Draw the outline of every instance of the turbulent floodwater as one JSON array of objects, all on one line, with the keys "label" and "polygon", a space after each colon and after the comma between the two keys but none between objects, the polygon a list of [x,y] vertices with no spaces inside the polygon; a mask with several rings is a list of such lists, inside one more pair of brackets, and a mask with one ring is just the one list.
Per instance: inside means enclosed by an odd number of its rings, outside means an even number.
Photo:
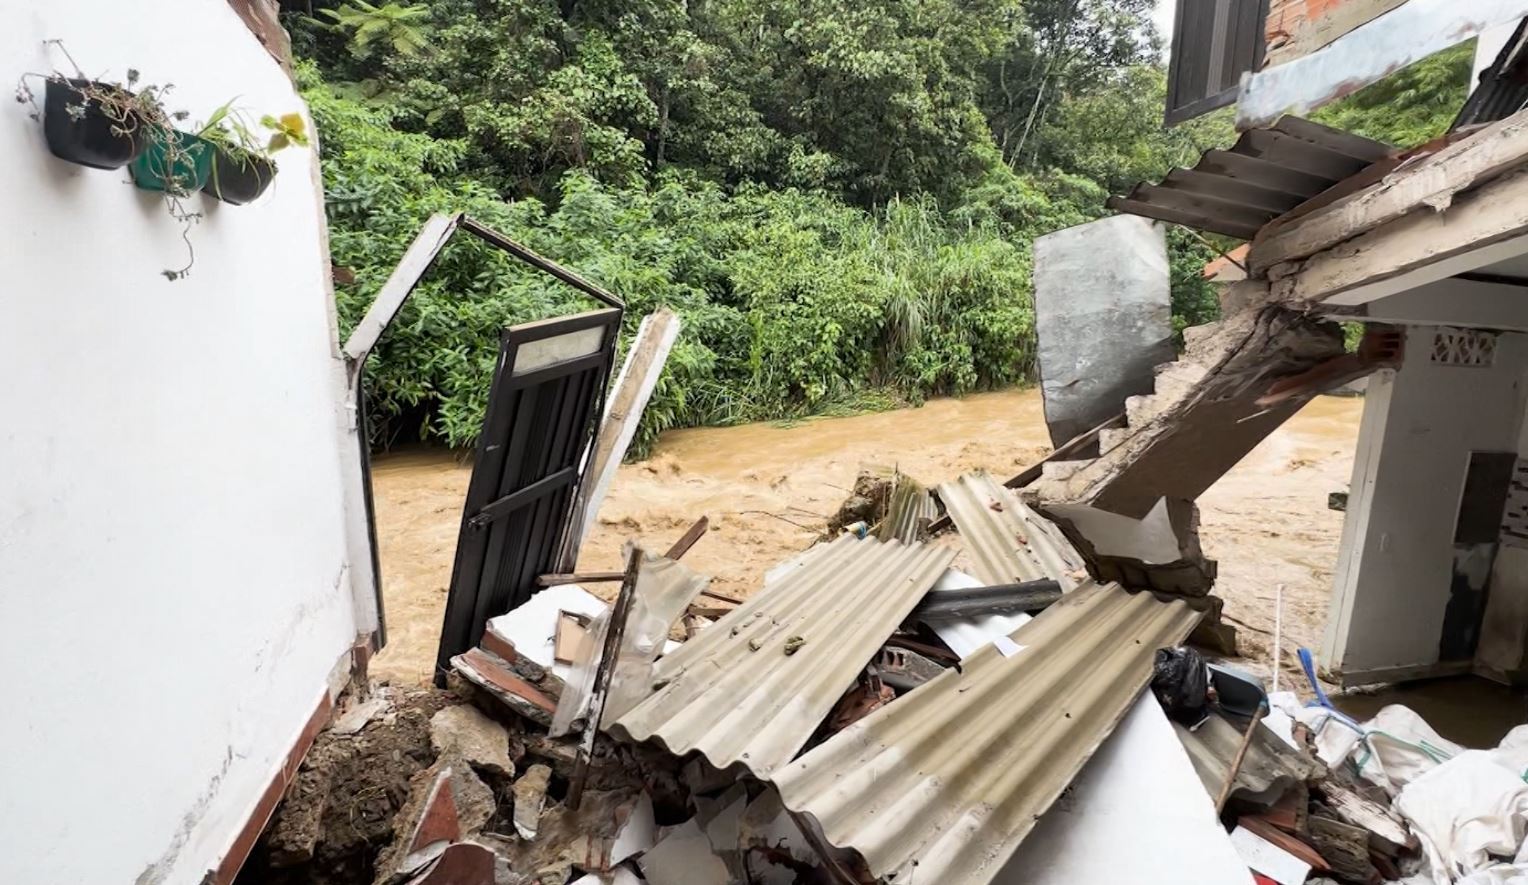
[{"label": "turbulent floodwater", "polygon": [[[895,467],[929,485],[980,468],[1006,479],[1050,451],[1038,391],[1032,388],[933,401],[920,408],[782,426],[767,424],[674,431],[664,435],[650,460],[622,466],[580,559],[579,570],[620,570],[622,542],[632,537],[664,549],[701,515],[709,515],[713,530],[688,554],[685,563],[713,576],[713,588],[740,595],[750,594],[768,568],[814,542],[826,518],[846,496],[861,466]],[[1266,671],[1276,585],[1283,583],[1286,668],[1296,646],[1318,645],[1343,516],[1326,508],[1327,493],[1347,489],[1362,399],[1322,398],[1312,402],[1200,499],[1205,551],[1220,562],[1218,593],[1226,599],[1226,614],[1239,626],[1248,669]],[[428,678],[438,637],[469,467],[457,454],[442,449],[420,449],[377,457],[373,470],[389,643],[371,667],[377,677],[414,681]]]}]

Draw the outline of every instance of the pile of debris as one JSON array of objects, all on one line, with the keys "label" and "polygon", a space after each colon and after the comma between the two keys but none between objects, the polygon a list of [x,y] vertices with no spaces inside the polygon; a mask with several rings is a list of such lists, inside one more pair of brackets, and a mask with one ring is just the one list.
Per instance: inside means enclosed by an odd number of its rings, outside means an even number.
[{"label": "pile of debris", "polygon": [[[775,567],[748,600],[720,601],[679,558],[704,532],[704,521],[662,557],[631,548],[626,570],[589,577],[622,582],[612,605],[560,575],[523,605],[488,621],[478,646],[452,658],[448,689],[405,693],[384,689],[351,705],[317,744],[267,834],[245,881],[467,883],[988,882],[1033,867],[1025,881],[1079,881],[1071,872],[1098,856],[1096,844],[1050,861],[1019,847],[1069,785],[1073,797],[1046,820],[1061,820],[1081,805],[1096,820],[1118,778],[1078,775],[1123,718],[1126,754],[1145,739],[1156,757],[1171,726],[1148,694],[1156,650],[1181,644],[1201,619],[1209,581],[1163,587],[1198,547],[1175,541],[1163,556],[1142,539],[1150,522],[1130,520],[1099,530],[1076,511],[1058,526],[982,473],[940,485],[936,495],[959,534],[924,541],[938,509],[928,490],[903,477],[887,486],[876,525],[853,527]],[[1221,869],[1246,870],[1219,829]],[[1187,757],[1168,739],[1179,762],[1174,789],[1194,779]],[[1110,557],[1120,531],[1133,538],[1132,557]],[[1212,821],[1207,797],[1199,797],[1198,828]],[[1086,558],[1066,535],[1088,536]],[[1151,777],[1172,767],[1150,760]]]},{"label": "pile of debris", "polygon": [[1302,706],[1291,691],[1268,695],[1245,732],[1239,734],[1236,714],[1221,712],[1193,729],[1175,725],[1207,787],[1220,785],[1233,840],[1261,881],[1290,885],[1333,882],[1356,883],[1404,882],[1409,885],[1505,885],[1528,882],[1528,845],[1523,844],[1528,822],[1528,725],[1515,728],[1493,750],[1468,750],[1438,735],[1417,713],[1402,705],[1386,706],[1367,722],[1358,722],[1334,708],[1313,679],[1316,700]]}]

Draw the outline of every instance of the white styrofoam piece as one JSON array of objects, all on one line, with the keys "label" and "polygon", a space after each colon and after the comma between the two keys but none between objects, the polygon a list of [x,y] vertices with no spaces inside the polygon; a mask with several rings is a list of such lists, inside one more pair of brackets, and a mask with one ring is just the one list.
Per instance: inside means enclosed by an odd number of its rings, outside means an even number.
[{"label": "white styrofoam piece", "polygon": [[699,796],[695,800],[698,806],[703,802],[712,802],[714,807],[702,810],[710,813],[696,817],[705,817],[704,830],[713,850],[718,853],[739,851],[741,818],[748,803],[746,791],[742,784],[737,784],[715,800],[707,800]]},{"label": "white styrofoam piece", "polygon": [[1048,810],[994,881],[994,885],[1073,885],[1108,882],[1117,885],[1251,885],[1252,876],[1217,819],[1212,803],[1172,727],[1150,692],[1143,695],[1074,781],[1070,792]]},{"label": "white styrofoam piece", "polygon": [[590,873],[574,881],[571,885],[645,885],[645,880],[629,867],[623,865],[616,867],[607,873]]},{"label": "white styrofoam piece", "polygon": [[1231,835],[1231,840],[1248,867],[1282,885],[1302,885],[1306,880],[1311,869],[1310,864],[1239,825]]},{"label": "white styrofoam piece", "polygon": [[723,861],[713,853],[710,841],[694,818],[683,824],[668,830],[653,848],[645,853],[638,862],[648,881],[654,885],[727,885],[730,875]]},{"label": "white styrofoam piece", "polygon": [[[992,615],[960,620],[934,620],[926,623],[953,652],[963,659],[991,642],[998,636],[1007,636],[1031,619],[1028,614],[1019,613],[1012,615]],[[983,586],[982,582],[967,573],[954,569],[948,569],[930,592],[978,587]]]},{"label": "white styrofoam piece", "polygon": [[488,623],[496,632],[514,644],[517,653],[542,666],[551,668],[561,678],[566,679],[571,671],[570,665],[555,663],[555,636],[559,612],[563,611],[595,617],[607,608],[607,604],[574,583],[546,588],[532,596],[527,602],[505,614],[490,619]]},{"label": "white styrofoam piece", "polygon": [[657,843],[657,830],[651,797],[645,792],[640,795],[636,806],[617,835],[611,848],[609,862],[615,864],[652,848]]},{"label": "white styrofoam piece", "polygon": [[1024,650],[1028,646],[1023,646],[1016,643],[1007,635],[998,635],[991,642],[1005,658],[1011,657],[1016,654]]}]

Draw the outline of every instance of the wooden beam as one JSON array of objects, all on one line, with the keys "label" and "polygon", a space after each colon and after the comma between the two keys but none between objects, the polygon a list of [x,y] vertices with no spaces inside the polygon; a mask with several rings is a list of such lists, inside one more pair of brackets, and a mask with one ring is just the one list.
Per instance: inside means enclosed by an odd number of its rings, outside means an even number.
[{"label": "wooden beam", "polygon": [[457,228],[462,218],[461,213],[432,215],[425,223],[379,291],[366,313],[350,334],[343,347],[344,356],[352,366],[363,361]]},{"label": "wooden beam", "polygon": [[590,573],[563,573],[545,574],[538,577],[536,582],[539,587],[548,587],[572,584],[593,583],[605,583],[619,581],[624,578],[624,572],[592,572]]},{"label": "wooden beam", "polygon": [[678,316],[664,307],[643,319],[612,390],[595,444],[574,502],[569,532],[558,562],[562,570],[572,570],[583,540],[588,534],[638,428],[641,416],[660,378],[667,359],[677,339],[681,324]]},{"label": "wooden beam", "polygon": [[702,516],[674,544],[664,556],[671,560],[678,560],[694,546],[698,541],[709,529],[709,516]]},{"label": "wooden beam", "polygon": [[[1042,477],[1044,465],[1052,461],[1069,459],[1075,453],[1086,448],[1096,442],[1102,431],[1124,424],[1126,417],[1124,412],[1114,416],[1092,429],[1076,436],[1065,443],[1043,459],[1005,482],[1004,487],[1011,489],[1023,489]],[[951,518],[947,514],[933,521],[928,530],[930,534],[942,531],[951,525]]]},{"label": "wooden beam", "polygon": [[1495,180],[1467,194],[1459,195],[1445,211],[1421,208],[1313,256],[1299,266],[1275,269],[1271,294],[1274,301],[1315,303],[1334,299],[1337,304],[1359,304],[1479,268],[1528,252],[1528,174],[1521,173]]},{"label": "wooden beam", "polygon": [[567,807],[575,811],[579,808],[586,783],[595,742],[598,733],[619,651],[635,597],[635,589],[644,553],[639,546],[632,545],[620,590],[612,607],[599,660],[596,664],[587,715],[565,801]]},{"label": "wooden beam", "polygon": [[1255,275],[1284,262],[1305,258],[1412,213],[1447,208],[1458,192],[1489,180],[1528,163],[1528,111],[1522,111],[1392,174],[1370,187],[1285,224],[1252,246],[1248,258],[1249,266]]}]

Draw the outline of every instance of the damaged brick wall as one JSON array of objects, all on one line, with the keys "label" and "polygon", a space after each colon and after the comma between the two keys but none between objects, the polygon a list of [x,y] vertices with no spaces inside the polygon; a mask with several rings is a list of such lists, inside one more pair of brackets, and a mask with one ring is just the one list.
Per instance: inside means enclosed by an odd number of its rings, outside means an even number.
[{"label": "damaged brick wall", "polygon": [[1408,0],[1271,0],[1265,26],[1267,45],[1264,67],[1275,66],[1309,54],[1362,25],[1404,4]]}]

